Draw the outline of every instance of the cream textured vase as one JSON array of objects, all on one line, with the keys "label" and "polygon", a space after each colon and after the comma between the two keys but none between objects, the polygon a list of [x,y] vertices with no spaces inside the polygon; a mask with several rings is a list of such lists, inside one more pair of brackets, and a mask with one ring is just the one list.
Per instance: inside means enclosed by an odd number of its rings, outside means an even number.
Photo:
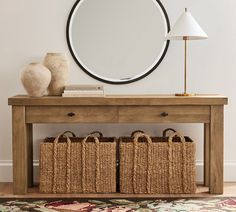
[{"label": "cream textured vase", "polygon": [[48,53],[45,58],[44,63],[44,64],[51,72],[52,77],[51,82],[48,88],[48,94],[51,95],[62,95],[65,86],[69,77],[69,62],[66,56],[66,54],[62,53]]},{"label": "cream textured vase", "polygon": [[44,95],[50,83],[51,79],[51,73],[43,64],[37,63],[30,63],[26,68],[22,70],[21,75],[21,80],[23,85],[29,96],[35,97],[39,97]]}]

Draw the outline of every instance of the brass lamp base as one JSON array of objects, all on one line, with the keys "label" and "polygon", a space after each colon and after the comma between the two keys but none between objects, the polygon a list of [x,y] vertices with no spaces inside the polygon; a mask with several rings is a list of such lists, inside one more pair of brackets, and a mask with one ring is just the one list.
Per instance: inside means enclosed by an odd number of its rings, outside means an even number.
[{"label": "brass lamp base", "polygon": [[184,93],[177,93],[179,94],[175,94],[175,96],[195,96],[197,94]]}]

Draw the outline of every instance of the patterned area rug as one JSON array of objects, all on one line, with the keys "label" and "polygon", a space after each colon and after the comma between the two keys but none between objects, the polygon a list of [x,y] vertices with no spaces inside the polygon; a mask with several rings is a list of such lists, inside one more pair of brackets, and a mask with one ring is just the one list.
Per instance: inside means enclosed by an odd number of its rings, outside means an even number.
[{"label": "patterned area rug", "polygon": [[39,212],[37,211],[46,212],[53,212],[58,211],[65,212],[69,211],[84,212],[145,212],[198,212],[219,212],[236,211],[236,198],[216,198],[212,199],[207,198],[203,199],[191,199],[165,200],[128,200],[122,199],[100,200],[62,200],[52,201],[32,200],[26,201],[20,200],[8,201],[0,203],[0,212],[8,212],[13,211],[15,212],[22,211]]}]

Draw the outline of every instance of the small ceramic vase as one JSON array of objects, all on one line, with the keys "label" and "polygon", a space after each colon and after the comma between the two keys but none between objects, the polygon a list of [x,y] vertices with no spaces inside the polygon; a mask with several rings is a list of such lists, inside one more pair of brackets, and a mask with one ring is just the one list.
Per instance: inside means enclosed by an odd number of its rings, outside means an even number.
[{"label": "small ceramic vase", "polygon": [[62,95],[63,92],[66,84],[69,77],[69,62],[66,56],[66,54],[62,53],[48,53],[45,58],[44,63],[44,64],[51,72],[52,77],[51,82],[48,88],[48,94],[51,95]]},{"label": "small ceramic vase", "polygon": [[23,85],[29,96],[34,97],[39,97],[44,95],[50,83],[51,79],[51,73],[43,64],[37,63],[30,63],[27,67],[22,70],[21,75],[21,80]]}]

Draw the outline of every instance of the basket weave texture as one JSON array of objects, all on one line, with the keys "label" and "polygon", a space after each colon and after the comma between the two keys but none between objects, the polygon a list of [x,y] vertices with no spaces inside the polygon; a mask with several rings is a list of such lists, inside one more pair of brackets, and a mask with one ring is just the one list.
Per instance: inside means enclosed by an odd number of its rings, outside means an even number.
[{"label": "basket weave texture", "polygon": [[40,192],[45,193],[111,193],[116,192],[116,138],[111,138],[97,137],[91,134],[84,138],[73,137],[71,138],[65,135],[64,136],[60,135],[56,138],[46,138],[40,145]]},{"label": "basket weave texture", "polygon": [[125,193],[196,193],[196,177],[195,154],[196,149],[195,144],[189,137],[184,137],[175,131],[169,138],[164,136],[162,137],[150,137],[143,133],[136,133],[134,137],[126,137],[120,138],[119,146],[120,162],[120,192]]}]

